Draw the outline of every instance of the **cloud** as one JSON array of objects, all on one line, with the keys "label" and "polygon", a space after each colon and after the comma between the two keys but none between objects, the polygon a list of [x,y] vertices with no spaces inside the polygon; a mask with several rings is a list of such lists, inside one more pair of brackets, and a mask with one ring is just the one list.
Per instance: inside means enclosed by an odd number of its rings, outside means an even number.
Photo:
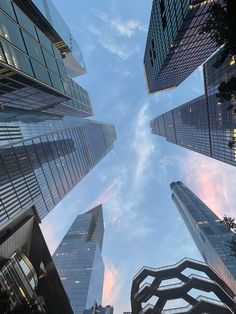
[{"label": "cloud", "polygon": [[58,245],[58,237],[55,232],[54,228],[52,226],[54,225],[44,223],[40,225],[43,235],[46,240],[48,248],[51,254],[53,253]]},{"label": "cloud", "polygon": [[130,37],[134,36],[137,31],[147,32],[147,26],[143,25],[140,21],[131,19],[129,20],[124,21],[118,18],[110,18],[106,13],[102,12],[96,12],[96,16],[102,21],[107,24],[114,30],[115,30],[118,35],[130,38]]},{"label": "cloud", "polygon": [[234,167],[222,162],[213,159],[209,157],[206,157],[196,153],[189,152],[186,157],[183,158],[182,163],[182,170],[184,174],[185,178],[186,185],[192,188],[199,198],[211,209],[218,215],[221,217],[225,214],[236,217],[235,205],[236,201],[235,191],[236,177],[234,171]]},{"label": "cloud", "polygon": [[134,179],[135,185],[139,185],[144,178],[147,169],[150,165],[149,160],[151,156],[155,149],[155,146],[153,142],[153,137],[152,137],[149,125],[151,119],[148,113],[148,103],[145,103],[140,110],[137,115],[135,119],[135,124],[133,125],[134,131],[134,135],[133,139],[132,148],[136,155],[136,159],[137,163],[136,163]]},{"label": "cloud", "polygon": [[135,54],[139,52],[140,50],[139,46],[136,43],[131,46],[122,42],[121,42],[116,38],[110,34],[106,32],[100,30],[92,24],[91,23],[88,27],[89,32],[94,35],[96,36],[98,43],[99,44],[105,49],[109,52],[115,55],[121,59],[125,61],[130,57]]},{"label": "cloud", "polygon": [[123,281],[117,267],[116,267],[107,259],[105,259],[105,272],[103,290],[103,301],[102,303],[106,305],[116,303],[120,295],[121,290]]},{"label": "cloud", "polygon": [[125,61],[126,60],[131,56],[139,51],[139,47],[136,45],[135,44],[132,50],[129,50],[129,48],[123,45],[118,44],[112,39],[106,39],[104,38],[101,42],[101,43],[103,47],[104,48],[111,53],[117,56]]},{"label": "cloud", "polygon": [[96,200],[94,206],[101,204],[103,204],[103,205],[109,202],[111,199],[113,195],[113,191],[120,183],[120,177],[116,178],[115,178],[110,185],[106,188],[104,192],[102,192]]}]

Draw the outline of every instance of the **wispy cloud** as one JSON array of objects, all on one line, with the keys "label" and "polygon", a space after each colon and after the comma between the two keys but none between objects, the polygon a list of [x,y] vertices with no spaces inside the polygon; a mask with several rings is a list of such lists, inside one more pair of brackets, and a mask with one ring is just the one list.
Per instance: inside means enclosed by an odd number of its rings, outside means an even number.
[{"label": "wispy cloud", "polygon": [[221,217],[225,214],[233,216],[236,216],[235,208],[236,198],[234,191],[234,188],[236,183],[236,179],[233,167],[222,162],[213,159],[208,157],[203,156],[199,154],[190,152],[182,161],[182,169],[185,177],[185,181],[187,185],[191,186],[196,193],[202,200],[205,203],[218,215]]},{"label": "wispy cloud", "polygon": [[142,24],[140,21],[131,19],[126,21],[122,20],[119,18],[112,18],[107,14],[103,12],[97,11],[96,16],[102,21],[108,25],[114,30],[115,30],[118,35],[130,38],[130,37],[134,36],[137,31],[147,32],[147,26]]},{"label": "wispy cloud", "polygon": [[148,113],[148,103],[145,103],[142,107],[138,113],[133,126],[134,130],[134,137],[132,147],[136,155],[136,159],[137,163],[135,168],[135,172],[134,179],[135,185],[139,185],[144,178],[144,175],[148,167],[150,167],[149,159],[154,151],[155,147],[153,142],[153,138],[151,134],[149,124],[151,119]]},{"label": "wispy cloud", "polygon": [[89,32],[96,36],[98,43],[99,44],[105,49],[109,52],[115,55],[121,59],[125,61],[126,60],[133,55],[139,52],[140,48],[137,44],[133,44],[132,47],[127,43],[121,42],[111,34],[108,33],[100,30],[97,28],[92,24],[91,23],[88,27]]},{"label": "wispy cloud", "polygon": [[113,193],[113,190],[119,185],[120,181],[120,177],[116,178],[112,181],[112,182],[105,190],[97,199],[96,201],[96,205],[101,204],[105,204],[110,201],[111,198]]},{"label": "wispy cloud", "polygon": [[108,304],[114,304],[118,299],[119,298],[123,282],[122,277],[117,267],[111,263],[108,259],[105,259],[105,274],[104,278],[103,295],[103,304],[107,305]]}]

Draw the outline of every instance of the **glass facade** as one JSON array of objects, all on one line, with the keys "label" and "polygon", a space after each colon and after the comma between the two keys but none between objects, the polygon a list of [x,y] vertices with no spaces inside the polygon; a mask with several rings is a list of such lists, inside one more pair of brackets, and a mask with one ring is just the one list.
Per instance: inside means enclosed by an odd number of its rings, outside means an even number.
[{"label": "glass facade", "polygon": [[[236,105],[233,87],[228,86],[232,80],[236,79],[236,64],[232,61],[233,59],[228,57],[220,66],[214,66],[220,56],[222,51],[218,51],[204,66],[205,94],[199,97],[157,117],[151,121],[150,125],[153,133],[165,137],[168,141],[205,155],[227,163],[236,166],[236,152],[234,142],[231,148],[228,144],[236,138]],[[224,94],[220,94],[222,84],[228,88]]]},{"label": "glass facade", "polygon": [[[7,105],[11,107],[50,113],[83,117],[91,116],[93,113],[88,93],[68,76],[69,74],[65,67],[62,53],[56,47],[48,38],[28,17],[13,1],[9,0],[0,1],[0,17],[1,21],[0,30],[0,105]],[[75,65],[71,64],[72,68]]]},{"label": "glass facade", "polygon": [[188,228],[191,235],[204,259],[222,278],[227,285],[236,293],[236,262],[235,257],[233,257],[228,243],[234,235],[207,206],[190,190],[180,181],[171,183],[172,194],[172,198],[184,221]]},{"label": "glass facade", "polygon": [[34,205],[41,220],[110,150],[116,137],[114,126],[84,119],[80,119],[64,118],[63,120],[47,121],[35,124],[18,122],[2,124],[2,135],[5,134],[5,137],[0,138],[1,142],[0,151],[0,227],[16,214]]},{"label": "glass facade", "polygon": [[207,34],[200,34],[200,30],[209,15],[209,8],[212,1],[170,0],[153,0],[151,16],[144,58],[144,63],[147,81],[148,89],[150,93],[166,89],[177,86],[210,56],[216,48],[215,43],[209,38]]},{"label": "glass facade", "polygon": [[211,148],[210,139],[208,117],[206,96],[202,95],[204,96],[199,97],[160,116],[154,119],[151,123],[152,133],[163,136],[170,142],[184,147],[211,157]]},{"label": "glass facade", "polygon": [[67,25],[59,13],[54,5],[51,0],[13,0],[17,5],[23,9],[30,18],[55,45],[63,54],[64,58],[63,60],[68,73],[72,77],[74,77],[86,73],[86,68],[81,51],[79,47],[77,42],[74,37],[71,33]]},{"label": "glass facade", "polygon": [[103,239],[104,227],[103,220],[102,205],[100,205],[77,217],[72,225],[59,245],[53,256],[54,261],[64,287],[68,295],[72,307],[75,314],[83,314],[85,310],[91,309],[95,303],[101,304],[103,286],[104,266],[101,254]]}]

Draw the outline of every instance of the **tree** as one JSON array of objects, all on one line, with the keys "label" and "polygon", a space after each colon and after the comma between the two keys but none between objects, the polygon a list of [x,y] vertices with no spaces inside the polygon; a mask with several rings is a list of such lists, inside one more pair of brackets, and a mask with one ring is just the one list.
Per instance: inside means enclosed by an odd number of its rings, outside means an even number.
[{"label": "tree", "polygon": [[231,150],[233,148],[236,143],[236,139],[234,136],[233,140],[229,140],[228,142],[228,146]]},{"label": "tree", "polygon": [[229,229],[235,231],[236,231],[236,225],[235,218],[234,218],[224,215],[223,220],[222,218],[222,223],[224,223],[228,228]]},{"label": "tree", "polygon": [[236,8],[236,0],[224,0],[220,3],[213,3],[209,10],[210,14],[206,22],[201,29],[201,33],[208,33],[212,40],[216,42],[219,47],[223,45],[225,49],[223,55],[222,53],[222,58],[221,62],[224,61],[227,55],[236,55],[236,20],[235,16]]},{"label": "tree", "polygon": [[[236,77],[231,77],[229,81],[225,82],[221,82],[221,83],[218,88],[218,92],[216,95],[220,100],[222,103],[225,99],[225,101],[231,101],[234,95],[235,97],[236,93]],[[231,105],[230,108],[232,109],[235,107]]]}]

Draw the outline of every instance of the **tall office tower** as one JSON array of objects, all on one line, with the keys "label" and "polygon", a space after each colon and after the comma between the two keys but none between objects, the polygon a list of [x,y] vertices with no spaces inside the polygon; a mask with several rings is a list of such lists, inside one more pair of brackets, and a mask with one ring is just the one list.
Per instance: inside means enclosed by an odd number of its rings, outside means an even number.
[{"label": "tall office tower", "polygon": [[234,235],[208,207],[190,190],[181,182],[171,182],[172,198],[197,246],[204,259],[223,279],[226,283],[234,292],[236,295],[236,260],[233,256],[229,246],[229,242]]},{"label": "tall office tower", "polygon": [[96,313],[103,314],[113,314],[114,310],[113,307],[112,307],[109,305],[105,307],[102,307],[100,304],[99,306],[95,303],[93,307],[91,309],[87,310],[84,311],[83,314],[98,314]]},{"label": "tall office tower", "polygon": [[29,124],[23,125],[18,123],[18,128],[13,128],[15,135],[18,131],[18,140],[14,140],[10,137],[2,142],[7,143],[11,143],[0,147],[0,195],[1,199],[0,206],[0,229],[17,215],[34,205],[36,214],[40,219],[44,218],[51,209],[94,167],[111,149],[116,136],[114,126],[90,120],[64,118],[63,121],[46,121],[39,124]]},{"label": "tall office tower", "polygon": [[216,44],[210,39],[208,34],[201,34],[200,30],[209,16],[209,10],[213,1],[195,0],[153,0],[151,16],[144,58],[144,63],[149,93],[159,91],[177,86],[185,79],[213,53],[216,48]]},{"label": "tall office tower", "polygon": [[71,303],[71,305],[75,314],[84,314],[84,311],[93,308],[94,304],[101,304],[102,292],[103,288],[104,268],[103,260],[101,254],[103,239],[104,229],[102,205],[100,205],[77,217],[72,225],[59,245],[53,256],[54,261],[63,284]]},{"label": "tall office tower", "polygon": [[[155,268],[144,267],[134,276],[131,291],[131,298],[132,314],[164,314],[177,313],[182,314],[186,313],[199,314],[211,313],[218,314],[228,314],[235,313],[236,307],[234,298],[235,294],[217,274],[206,264],[190,259],[186,258],[174,265],[170,265],[165,267]],[[199,276],[199,271],[202,274]]]},{"label": "tall office tower", "polygon": [[213,158],[227,163],[236,166],[236,154],[234,140],[236,143],[236,118],[235,93],[233,85],[234,79],[236,82],[236,64],[233,58],[228,57],[222,64],[216,66],[222,50],[208,60],[204,66],[204,72],[205,88],[206,94],[190,101],[153,119],[150,124],[153,134],[159,135],[166,138],[166,140],[173,143]]},{"label": "tall office tower", "polygon": [[50,0],[5,0],[0,2],[0,140],[0,230],[24,211],[33,206],[37,217],[41,219],[97,164],[108,152],[111,148],[116,136],[114,126],[81,118],[87,117],[93,114],[88,93],[74,81],[71,77],[82,74],[86,71],[81,53],[77,44],[65,23],[53,5]]}]

